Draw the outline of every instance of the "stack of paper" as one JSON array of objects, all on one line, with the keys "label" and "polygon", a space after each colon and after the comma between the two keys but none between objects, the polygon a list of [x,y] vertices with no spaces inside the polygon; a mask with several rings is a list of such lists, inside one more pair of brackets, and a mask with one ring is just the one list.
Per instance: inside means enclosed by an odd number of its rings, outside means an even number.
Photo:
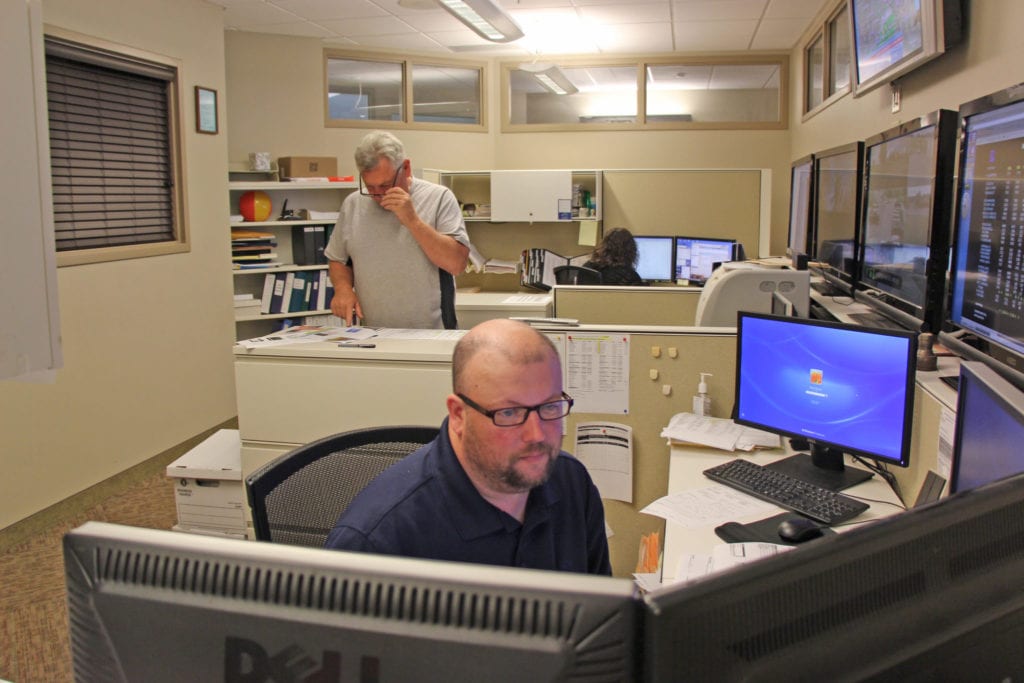
[{"label": "stack of paper", "polygon": [[756,448],[780,448],[781,440],[779,435],[736,424],[730,419],[697,416],[691,413],[679,413],[672,417],[667,427],[661,432],[661,436],[673,441],[708,446],[729,451],[739,450],[750,451]]}]

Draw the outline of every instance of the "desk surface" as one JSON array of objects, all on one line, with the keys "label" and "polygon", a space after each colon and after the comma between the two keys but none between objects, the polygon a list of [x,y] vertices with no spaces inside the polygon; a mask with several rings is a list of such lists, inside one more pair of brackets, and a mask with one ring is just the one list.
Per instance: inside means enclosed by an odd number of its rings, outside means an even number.
[{"label": "desk surface", "polygon": [[[750,453],[722,451],[718,449],[695,446],[672,445],[670,453],[668,492],[672,494],[687,490],[723,486],[703,476],[703,470],[739,457],[762,465],[792,455],[793,451],[787,447]],[[683,557],[695,554],[708,556],[715,546],[724,542],[713,532],[715,527],[727,521],[747,523],[766,518],[785,511],[774,506],[767,514],[761,513],[745,517],[722,519],[698,528],[689,528],[670,521],[666,522],[663,559],[663,577],[666,582],[675,578],[676,568]],[[842,492],[850,497],[865,499],[871,506],[867,511],[854,519],[846,526],[836,527],[835,531],[842,531],[872,520],[892,515],[902,510],[903,506],[896,494],[883,479],[876,475],[867,481]],[[853,462],[848,456],[847,465]]]}]

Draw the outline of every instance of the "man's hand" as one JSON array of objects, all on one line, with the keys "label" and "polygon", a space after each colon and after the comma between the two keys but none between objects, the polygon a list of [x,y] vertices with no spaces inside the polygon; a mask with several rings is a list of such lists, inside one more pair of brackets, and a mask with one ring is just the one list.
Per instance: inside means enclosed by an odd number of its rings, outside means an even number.
[{"label": "man's hand", "polygon": [[345,321],[345,326],[352,326],[355,317],[361,321],[363,317],[361,307],[355,292],[351,288],[339,289],[336,288],[334,296],[332,298],[330,306],[332,314]]},{"label": "man's hand", "polygon": [[379,204],[384,209],[393,212],[402,224],[408,227],[420,220],[414,208],[411,196],[402,187],[396,186],[388,189],[381,198]]}]

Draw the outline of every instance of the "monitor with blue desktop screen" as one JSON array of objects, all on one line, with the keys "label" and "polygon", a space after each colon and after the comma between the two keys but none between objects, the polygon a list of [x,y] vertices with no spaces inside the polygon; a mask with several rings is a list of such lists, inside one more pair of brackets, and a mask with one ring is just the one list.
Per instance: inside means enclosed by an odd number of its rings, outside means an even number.
[{"label": "monitor with blue desktop screen", "polygon": [[[939,338],[961,355],[987,362],[1006,376],[1020,373],[1024,367],[1024,223],[1019,216],[1020,195],[1024,177],[1024,83],[967,103],[960,107],[961,123],[960,162],[956,200],[947,333],[959,335],[956,339]],[[1024,386],[1018,376],[1014,383]],[[970,342],[961,345],[955,344],[959,340]]]},{"label": "monitor with blue desktop screen", "polygon": [[76,681],[282,681],[437,682],[468,681],[549,681],[590,677],[603,680],[637,679],[635,650],[640,607],[632,580],[581,574],[380,556],[88,522],[63,538],[72,661]]},{"label": "monitor with blue desktop screen", "polygon": [[812,240],[812,259],[813,269],[843,294],[850,295],[857,276],[856,257],[861,210],[863,159],[863,142],[856,142],[816,153],[814,162],[815,166],[814,234]]},{"label": "monitor with blue desktop screen", "polygon": [[675,270],[675,238],[671,236],[647,236],[635,235],[638,254],[638,261],[636,267],[638,275],[647,282],[670,282],[674,280]]},{"label": "monitor with blue desktop screen", "polygon": [[950,486],[950,493],[966,491],[999,479],[1024,472],[1024,391],[1018,389],[981,362],[962,361],[960,370]]},{"label": "monitor with blue desktop screen", "polygon": [[697,237],[675,236],[675,280],[687,280],[691,284],[703,284],[710,277],[715,265],[736,260],[736,240],[725,239]]},{"label": "monitor with blue desktop screen", "polygon": [[860,287],[873,296],[857,298],[869,304],[878,301],[883,312],[890,306],[907,314],[911,327],[937,333],[942,326],[948,256],[956,141],[957,113],[949,110],[940,110],[888,130],[865,141],[863,228],[861,232]]},{"label": "monitor with blue desktop screen", "polygon": [[735,408],[736,422],[790,437],[807,440],[812,452],[809,457],[801,454],[768,465],[802,479],[837,491],[869,478],[869,471],[844,466],[844,453],[902,467],[909,465],[916,364],[917,333],[900,330],[882,330],[818,320],[742,312],[738,313]]}]

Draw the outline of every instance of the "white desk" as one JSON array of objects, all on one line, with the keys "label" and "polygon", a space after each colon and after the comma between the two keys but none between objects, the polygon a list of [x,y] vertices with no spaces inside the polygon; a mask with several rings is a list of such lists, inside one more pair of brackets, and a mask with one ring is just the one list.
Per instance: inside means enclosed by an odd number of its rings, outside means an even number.
[{"label": "white desk", "polygon": [[456,292],[455,305],[459,329],[469,329],[481,322],[492,319],[518,317],[543,318],[552,316],[553,296],[549,293],[499,292]]},{"label": "white desk", "polygon": [[[763,465],[794,453],[788,447],[751,453],[722,451],[718,449],[693,446],[673,446],[670,451],[668,494],[686,490],[723,485],[712,481],[702,474],[704,470],[738,457]],[[715,527],[727,521],[747,523],[766,518],[786,510],[774,507],[772,511],[743,518],[724,519],[700,528],[688,528],[670,521],[666,522],[663,558],[663,581],[674,579],[677,565],[682,557],[693,554],[708,555],[714,546],[724,543],[714,532]],[[902,503],[885,481],[876,475],[867,481],[841,493],[853,497],[867,499],[871,507],[850,522],[865,522],[895,514],[903,508]],[[836,527],[836,532],[851,528],[851,526]],[[871,501],[887,501],[891,505]],[[853,461],[847,457],[847,465]]]}]

